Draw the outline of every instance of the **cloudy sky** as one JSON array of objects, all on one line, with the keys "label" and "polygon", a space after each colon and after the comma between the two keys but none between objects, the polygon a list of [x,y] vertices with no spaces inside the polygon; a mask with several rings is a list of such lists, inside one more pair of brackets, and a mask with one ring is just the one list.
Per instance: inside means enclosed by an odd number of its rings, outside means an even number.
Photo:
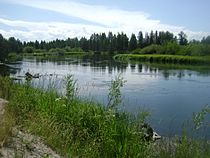
[{"label": "cloudy sky", "polygon": [[129,35],[133,33],[137,34],[139,30],[145,32],[149,32],[152,30],[166,31],[167,30],[176,34],[183,30],[187,34],[189,39],[200,39],[204,36],[210,35],[210,12],[209,8],[210,4],[210,0],[0,0],[0,33],[7,38],[12,36],[26,41],[33,40],[50,40],[58,38],[63,39],[77,37],[88,37],[93,33],[107,32],[111,31],[115,33],[123,31]]}]

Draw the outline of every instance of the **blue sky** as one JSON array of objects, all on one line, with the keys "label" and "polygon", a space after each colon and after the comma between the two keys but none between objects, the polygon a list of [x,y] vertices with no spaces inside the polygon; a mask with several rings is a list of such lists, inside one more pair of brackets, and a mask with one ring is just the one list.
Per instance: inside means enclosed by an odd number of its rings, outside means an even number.
[{"label": "blue sky", "polygon": [[129,35],[133,33],[137,34],[140,29],[144,32],[149,32],[152,30],[166,31],[167,30],[175,33],[176,34],[183,30],[187,34],[189,39],[195,38],[196,39],[200,39],[204,36],[210,35],[210,12],[208,8],[210,5],[210,0],[114,0],[56,0],[0,0],[0,33],[7,37],[13,36],[22,40],[50,40],[58,38],[64,39],[70,37],[83,37],[81,36],[89,37],[94,32],[107,32],[111,31],[115,33],[123,31]]}]

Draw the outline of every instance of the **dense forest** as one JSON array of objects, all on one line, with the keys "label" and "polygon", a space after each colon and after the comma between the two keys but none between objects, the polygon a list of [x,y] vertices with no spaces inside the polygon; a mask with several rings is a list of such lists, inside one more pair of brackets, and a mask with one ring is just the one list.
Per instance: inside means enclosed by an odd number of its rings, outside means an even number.
[{"label": "dense forest", "polygon": [[124,33],[112,34],[114,33],[110,32],[108,34],[104,33],[97,34],[97,33],[92,34],[89,39],[82,37],[81,39],[75,38],[69,38],[65,40],[61,39],[57,39],[52,41],[37,41],[23,42],[11,36],[9,39],[4,38],[0,33],[0,61],[4,61],[7,57],[9,53],[16,53],[18,54],[23,52],[28,53],[48,51],[71,51],[72,49],[76,51],[80,50],[86,52],[90,51],[97,52],[106,52],[115,53],[113,52],[121,53],[130,52],[137,53],[150,54],[154,53],[167,54],[176,54],[185,55],[210,55],[210,36],[204,38],[200,41],[195,40],[189,41],[187,40],[187,36],[184,32],[180,32],[177,38],[173,33],[166,31],[157,31],[143,34],[141,30],[137,36],[133,33],[130,38]]}]

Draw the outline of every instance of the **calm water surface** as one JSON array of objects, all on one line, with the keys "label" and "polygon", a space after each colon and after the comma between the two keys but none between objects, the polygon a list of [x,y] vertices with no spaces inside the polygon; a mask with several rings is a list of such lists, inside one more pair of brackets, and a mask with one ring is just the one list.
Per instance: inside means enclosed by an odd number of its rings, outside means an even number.
[{"label": "calm water surface", "polygon": [[[34,58],[30,59],[25,58],[21,61],[8,65],[7,69],[0,67],[0,71],[13,77],[20,78],[27,72],[29,72],[33,74],[38,73],[43,76],[39,79],[34,79],[34,85],[47,87],[51,82],[61,92],[63,92],[63,78],[68,74],[72,74],[79,84],[80,90],[80,97],[84,99],[93,100],[107,105],[107,99],[108,89],[112,79],[120,73],[126,81],[126,85],[122,88],[123,102],[120,109],[134,114],[143,109],[151,111],[151,116],[148,121],[156,131],[162,135],[166,135],[168,136],[176,134],[181,134],[183,125],[191,120],[193,112],[198,112],[206,105],[210,105],[210,68],[190,70],[184,69],[170,68],[155,66],[149,66],[145,64],[128,64],[115,62],[109,57],[96,57],[71,57],[63,59],[56,59],[44,60]],[[209,125],[202,134],[210,138],[210,130]],[[210,118],[208,115],[207,119],[210,123]]]}]

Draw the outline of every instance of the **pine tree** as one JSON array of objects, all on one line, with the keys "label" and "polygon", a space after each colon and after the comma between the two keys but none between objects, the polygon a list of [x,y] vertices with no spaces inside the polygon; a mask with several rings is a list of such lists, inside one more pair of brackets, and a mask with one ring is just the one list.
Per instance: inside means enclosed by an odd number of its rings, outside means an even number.
[{"label": "pine tree", "polygon": [[130,39],[129,46],[129,50],[131,51],[136,49],[137,47],[137,40],[135,34],[132,34]]},{"label": "pine tree", "polygon": [[178,34],[179,38],[179,44],[182,45],[187,45],[188,41],[187,40],[187,35],[182,31]]},{"label": "pine tree", "polygon": [[143,47],[143,35],[142,31],[139,31],[138,38],[138,47],[141,48]]}]

